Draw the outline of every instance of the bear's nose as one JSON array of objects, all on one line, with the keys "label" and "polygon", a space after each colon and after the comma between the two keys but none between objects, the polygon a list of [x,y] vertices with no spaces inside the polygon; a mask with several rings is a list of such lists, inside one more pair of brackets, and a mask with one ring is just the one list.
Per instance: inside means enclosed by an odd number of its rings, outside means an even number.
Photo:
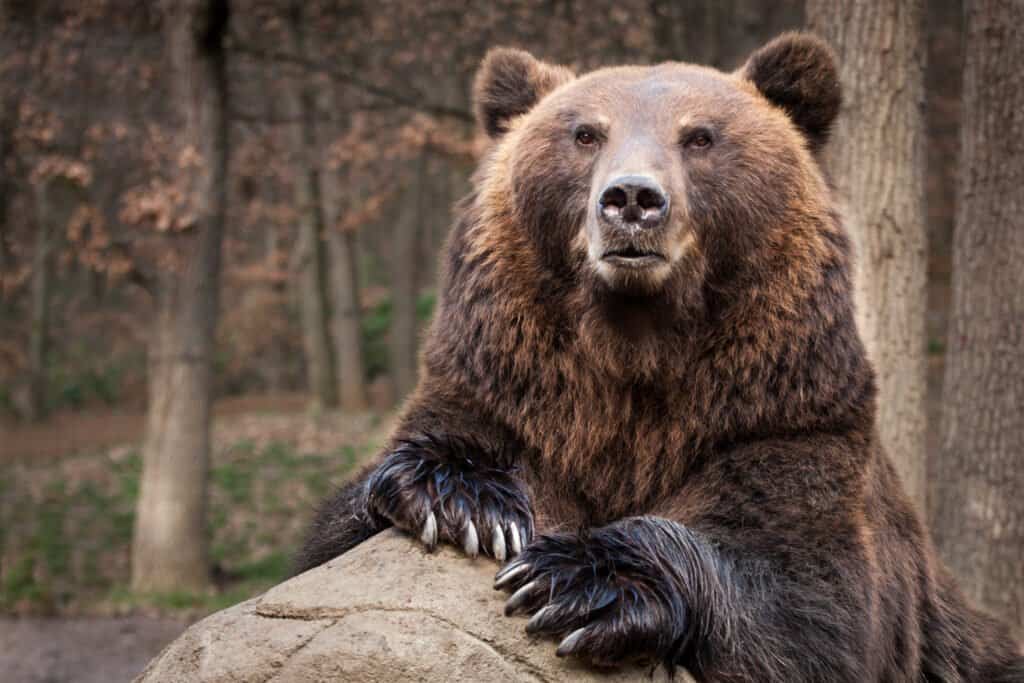
[{"label": "bear's nose", "polygon": [[601,193],[598,202],[599,214],[603,220],[617,226],[628,224],[650,229],[662,226],[667,218],[669,207],[669,198],[656,181],[646,176],[631,175],[618,178],[609,183]]}]

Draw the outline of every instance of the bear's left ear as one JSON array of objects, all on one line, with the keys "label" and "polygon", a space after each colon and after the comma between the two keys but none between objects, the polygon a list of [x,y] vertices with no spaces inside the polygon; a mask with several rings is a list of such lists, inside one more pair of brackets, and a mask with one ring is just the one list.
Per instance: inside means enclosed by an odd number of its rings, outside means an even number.
[{"label": "bear's left ear", "polygon": [[474,105],[477,118],[481,126],[491,138],[496,138],[507,132],[510,120],[526,113],[546,94],[575,77],[569,69],[539,61],[527,52],[511,48],[495,48],[488,52],[479,69],[474,83]]},{"label": "bear's left ear", "polygon": [[767,99],[785,111],[807,138],[812,151],[818,151],[827,141],[831,126],[839,112],[841,103],[841,90],[835,56],[830,47],[823,41],[811,35],[802,33],[789,33],[778,37],[756,51],[739,71],[740,75],[752,82]]}]

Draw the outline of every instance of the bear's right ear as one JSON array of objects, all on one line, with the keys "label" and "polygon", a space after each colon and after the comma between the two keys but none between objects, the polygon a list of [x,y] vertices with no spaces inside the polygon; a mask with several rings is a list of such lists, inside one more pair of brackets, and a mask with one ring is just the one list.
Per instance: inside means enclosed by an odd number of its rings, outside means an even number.
[{"label": "bear's right ear", "polygon": [[546,94],[575,77],[569,69],[539,61],[527,52],[511,48],[494,48],[487,53],[478,71],[474,86],[474,105],[477,118],[484,131],[492,138],[497,138],[508,131],[510,119],[527,113]]}]

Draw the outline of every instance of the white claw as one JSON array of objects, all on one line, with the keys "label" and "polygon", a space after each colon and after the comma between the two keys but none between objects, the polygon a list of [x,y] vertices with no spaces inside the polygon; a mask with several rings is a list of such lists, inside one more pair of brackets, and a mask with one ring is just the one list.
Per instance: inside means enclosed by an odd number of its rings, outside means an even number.
[{"label": "white claw", "polygon": [[504,533],[500,525],[501,524],[495,524],[492,529],[492,554],[499,562],[503,562],[506,558],[506,547]]},{"label": "white claw", "polygon": [[574,651],[577,644],[584,634],[587,628],[583,627],[576,630],[569,634],[559,645],[556,651],[556,656],[563,657],[570,654]]},{"label": "white claw", "polygon": [[476,529],[472,521],[469,521],[464,531],[463,546],[465,553],[471,557],[477,557],[479,550],[479,542]]},{"label": "white claw", "polygon": [[428,514],[421,533],[420,539],[428,548],[432,548],[436,545],[437,539],[437,528],[436,519],[434,514],[431,510]]},{"label": "white claw", "polygon": [[510,522],[508,536],[510,540],[510,554],[513,556],[520,555],[522,548],[521,539],[519,530],[515,522]]}]

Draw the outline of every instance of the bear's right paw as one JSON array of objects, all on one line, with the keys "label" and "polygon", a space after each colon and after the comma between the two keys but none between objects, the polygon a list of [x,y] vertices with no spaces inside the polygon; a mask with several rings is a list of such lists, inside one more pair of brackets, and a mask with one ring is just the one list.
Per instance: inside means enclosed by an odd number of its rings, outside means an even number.
[{"label": "bear's right paw", "polygon": [[417,536],[430,551],[441,541],[460,546],[471,558],[482,552],[501,562],[520,553],[533,537],[533,516],[526,488],[511,468],[505,469],[474,462],[462,449],[445,448],[446,443],[434,438],[424,437],[403,441],[371,475],[366,484],[367,507],[370,514],[387,520],[398,528]]}]

